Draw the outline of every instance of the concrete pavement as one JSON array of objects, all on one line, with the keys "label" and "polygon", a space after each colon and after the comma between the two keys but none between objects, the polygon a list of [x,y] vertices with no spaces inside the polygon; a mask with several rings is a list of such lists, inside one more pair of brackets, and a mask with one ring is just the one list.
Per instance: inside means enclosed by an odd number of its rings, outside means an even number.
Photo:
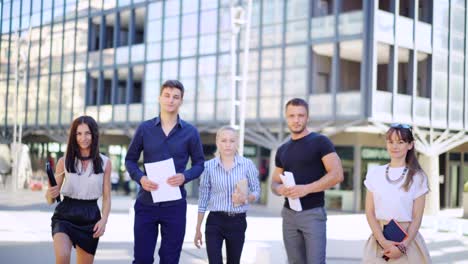
[{"label": "concrete pavement", "polygon": [[[50,232],[50,219],[55,205],[49,206],[45,204],[45,200],[42,192],[20,191],[15,193],[0,191],[0,263],[53,263],[54,259],[52,243]],[[248,215],[248,226],[242,258],[242,263],[274,264],[287,263],[282,239],[280,211],[270,210],[258,205],[253,205]],[[468,228],[464,231],[467,226],[468,221],[457,218],[460,212],[455,210],[445,212],[437,217],[425,216],[421,232],[427,241],[434,263],[468,263]],[[327,263],[338,264],[347,264],[360,263],[362,248],[370,233],[364,214],[347,214],[330,212],[328,217],[327,236]],[[112,199],[112,210],[106,230],[106,234],[101,239],[94,263],[131,263],[133,251],[133,235],[132,231],[133,223],[132,198],[114,195]],[[201,263],[207,263],[205,248],[197,249],[193,244],[197,211],[196,201],[189,201],[186,234],[180,263],[194,264]],[[155,263],[159,260],[155,251]]]}]

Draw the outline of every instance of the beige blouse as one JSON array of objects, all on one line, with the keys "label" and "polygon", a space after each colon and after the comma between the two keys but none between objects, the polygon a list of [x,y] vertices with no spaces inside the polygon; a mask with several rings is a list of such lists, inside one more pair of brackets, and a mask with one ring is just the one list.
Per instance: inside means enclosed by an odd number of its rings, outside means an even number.
[{"label": "beige blouse", "polygon": [[[61,194],[68,197],[76,199],[87,200],[93,200],[98,199],[102,196],[103,190],[103,183],[104,173],[94,174],[93,162],[90,162],[85,170],[83,171],[81,162],[77,162],[76,173],[68,172],[64,167],[65,173],[64,181],[61,190]],[[109,158],[101,154],[100,155],[103,161],[102,167],[104,172],[105,170],[108,159]]]}]

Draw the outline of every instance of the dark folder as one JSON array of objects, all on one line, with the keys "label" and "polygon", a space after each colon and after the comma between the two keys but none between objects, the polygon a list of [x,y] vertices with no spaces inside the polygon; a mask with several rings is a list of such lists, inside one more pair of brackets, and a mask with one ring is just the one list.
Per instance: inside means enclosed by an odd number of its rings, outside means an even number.
[{"label": "dark folder", "polygon": [[406,232],[397,222],[392,219],[392,220],[387,223],[383,228],[383,234],[386,239],[389,240],[397,242],[401,242],[408,236]]},{"label": "dark folder", "polygon": [[[53,169],[49,161],[46,161],[46,170],[51,187],[52,186],[56,186],[57,184],[53,171]],[[57,202],[61,202],[60,194],[56,199]]]},{"label": "dark folder", "polygon": [[[392,241],[397,242],[401,242],[405,239],[406,239],[408,235],[406,232],[396,221],[392,219],[392,220],[387,223],[383,228],[383,234],[386,239]],[[387,262],[389,259],[386,255],[382,256]]]}]

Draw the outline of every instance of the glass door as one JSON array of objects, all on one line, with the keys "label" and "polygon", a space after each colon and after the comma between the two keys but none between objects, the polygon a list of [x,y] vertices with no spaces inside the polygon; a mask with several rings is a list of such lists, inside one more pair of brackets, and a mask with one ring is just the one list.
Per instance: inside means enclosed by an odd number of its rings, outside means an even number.
[{"label": "glass door", "polygon": [[452,163],[450,164],[449,173],[450,173],[449,178],[449,182],[448,184],[449,188],[448,193],[449,191],[449,196],[448,207],[451,208],[461,207],[460,198],[460,186],[459,186],[461,181],[460,176],[460,167],[459,163]]}]

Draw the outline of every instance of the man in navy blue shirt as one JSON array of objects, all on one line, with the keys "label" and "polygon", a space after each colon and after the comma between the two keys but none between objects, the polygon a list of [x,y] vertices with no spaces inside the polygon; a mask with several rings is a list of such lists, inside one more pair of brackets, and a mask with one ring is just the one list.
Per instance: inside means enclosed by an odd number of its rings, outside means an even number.
[{"label": "man in navy blue shirt", "polygon": [[[134,207],[135,211],[134,232],[134,264],[145,264],[154,262],[154,254],[158,233],[159,225],[161,230],[161,245],[159,251],[160,263],[169,264],[175,264],[179,262],[180,255],[185,234],[187,202],[184,184],[200,176],[204,168],[204,155],[199,133],[195,127],[180,119],[178,112],[183,100],[184,90],[183,84],[176,80],[168,80],[161,86],[159,99],[160,107],[160,116],[143,122],[136,131],[127,153],[125,164],[131,178],[141,186]],[[144,164],[173,158],[177,174],[168,178],[167,183],[172,186],[179,186],[182,196],[180,200],[154,203],[150,191],[157,191],[158,185],[150,180],[137,164],[142,151]],[[186,170],[189,156],[191,160],[191,168]]]}]

